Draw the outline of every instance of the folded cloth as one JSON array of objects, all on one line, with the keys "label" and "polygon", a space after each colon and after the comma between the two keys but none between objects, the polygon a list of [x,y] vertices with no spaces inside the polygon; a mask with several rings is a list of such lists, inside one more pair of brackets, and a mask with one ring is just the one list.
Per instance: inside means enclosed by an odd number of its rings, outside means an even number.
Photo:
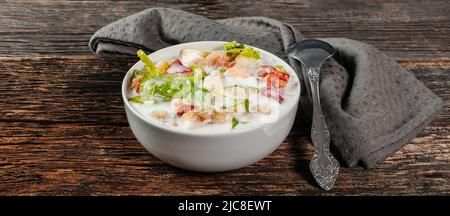
[{"label": "folded cloth", "polygon": [[[322,108],[331,132],[331,139],[347,166],[353,166],[360,162],[366,167],[370,167],[383,160],[412,139],[420,132],[442,106],[443,102],[408,71],[372,46],[353,40],[341,38],[321,38],[333,45],[337,50],[335,57],[324,65],[322,69],[320,84]],[[133,57],[138,49],[150,52],[175,44],[196,41],[214,40],[219,41],[230,41],[234,40],[261,48],[273,53],[289,62],[301,77],[301,64],[287,57],[285,50],[291,45],[305,39],[297,30],[290,25],[264,17],[245,17],[216,20],[211,20],[204,17],[181,11],[164,8],[152,8],[116,21],[98,30],[92,37],[89,43],[91,50],[101,57],[114,58]],[[302,104],[306,106],[307,97],[303,88]]]}]

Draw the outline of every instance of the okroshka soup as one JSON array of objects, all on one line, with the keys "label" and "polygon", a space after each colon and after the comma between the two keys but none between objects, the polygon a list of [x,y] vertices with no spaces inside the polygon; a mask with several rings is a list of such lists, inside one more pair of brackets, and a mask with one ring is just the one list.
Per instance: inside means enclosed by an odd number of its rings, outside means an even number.
[{"label": "okroshka soup", "polygon": [[276,60],[252,47],[233,41],[215,50],[203,50],[199,48],[185,48],[172,58],[162,59],[155,61],[151,59],[141,50],[137,53],[146,69],[133,71],[128,81],[127,97],[131,105],[140,115],[153,123],[181,131],[186,131],[194,133],[206,133],[229,132],[246,130],[274,122],[291,107],[296,104],[300,86],[297,79],[292,79],[293,70],[288,70]]}]

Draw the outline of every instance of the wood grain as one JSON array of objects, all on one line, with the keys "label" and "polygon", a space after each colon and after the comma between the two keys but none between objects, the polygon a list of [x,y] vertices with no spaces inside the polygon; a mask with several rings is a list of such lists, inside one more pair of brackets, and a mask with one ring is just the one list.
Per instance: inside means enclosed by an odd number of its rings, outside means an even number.
[{"label": "wood grain", "polygon": [[0,178],[2,182],[0,194],[69,194],[73,195],[104,194],[278,194],[420,194],[450,193],[449,140],[449,95],[447,90],[450,84],[439,81],[450,70],[439,65],[425,68],[410,62],[404,63],[429,87],[448,102],[446,107],[421,135],[382,164],[369,171],[359,168],[343,168],[335,189],[331,192],[320,191],[314,185],[307,169],[307,162],[312,156],[312,149],[308,137],[308,130],[300,114],[290,135],[276,152],[255,165],[236,171],[219,174],[200,174],[179,170],[163,163],[149,154],[134,138],[127,124],[120,95],[121,80],[130,63],[126,61],[112,62],[101,60],[91,55],[60,57],[0,57],[1,84],[0,91],[2,95],[0,127],[3,131],[0,140]]},{"label": "wood grain", "polygon": [[104,25],[121,18],[150,7],[167,7],[184,10],[202,15],[214,19],[226,18],[238,16],[266,16],[278,19],[294,25],[307,37],[346,37],[363,41],[373,45],[390,55],[403,59],[427,59],[431,56],[435,59],[449,59],[450,26],[448,13],[450,6],[446,0],[434,1],[399,1],[395,3],[390,1],[342,1],[338,0],[304,1],[285,0],[281,1],[249,1],[185,1],[181,2],[170,0],[158,0],[154,1],[24,1],[0,2],[0,55],[61,54],[85,54],[90,52],[86,45],[92,33]]},{"label": "wood grain", "polygon": [[[450,66],[450,5],[445,1],[337,1],[238,1],[186,1],[136,1],[0,1],[0,112],[0,195],[201,195],[210,194],[233,195],[450,195],[450,82],[449,78]],[[292,132],[279,148],[267,158],[253,165],[236,171],[216,174],[203,174],[184,171],[165,164],[148,153],[135,139],[128,126],[120,94],[120,87],[123,76],[132,63],[131,61],[109,61],[96,58],[87,47],[88,38],[100,27],[119,18],[152,6],[165,6],[194,12],[214,19],[239,16],[265,15],[291,23],[309,37],[348,37],[370,43],[400,62],[446,102],[444,108],[421,134],[383,163],[369,170],[361,168],[343,168],[334,189],[328,193],[317,188],[308,170],[308,162],[313,153],[309,138],[308,126],[299,114]]]}]

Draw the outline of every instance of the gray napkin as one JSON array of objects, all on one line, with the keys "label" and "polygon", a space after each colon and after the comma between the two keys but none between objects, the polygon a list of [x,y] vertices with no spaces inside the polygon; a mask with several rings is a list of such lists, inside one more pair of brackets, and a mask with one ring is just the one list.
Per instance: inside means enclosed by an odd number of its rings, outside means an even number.
[{"label": "gray napkin", "polygon": [[[336,47],[338,51],[335,57],[323,66],[320,85],[322,106],[331,134],[331,139],[347,166],[353,166],[360,161],[366,167],[370,167],[383,160],[412,139],[420,132],[442,106],[442,100],[434,94],[408,71],[372,46],[353,40],[341,38],[321,38]],[[230,41],[235,40],[267,50],[288,61],[302,78],[299,63],[287,57],[285,50],[291,45],[305,38],[291,26],[272,19],[261,17],[246,17],[216,20],[211,20],[204,17],[181,11],[164,8],[152,8],[119,20],[100,29],[92,37],[89,43],[91,50],[101,57],[112,58],[135,57],[138,48],[150,52],[172,45],[185,42],[211,40]],[[302,105],[308,107],[306,92],[303,88]]]}]

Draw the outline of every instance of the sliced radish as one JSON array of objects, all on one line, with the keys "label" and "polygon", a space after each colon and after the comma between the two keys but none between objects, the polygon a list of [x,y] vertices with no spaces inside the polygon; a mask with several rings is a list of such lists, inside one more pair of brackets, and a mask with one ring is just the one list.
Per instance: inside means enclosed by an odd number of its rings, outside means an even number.
[{"label": "sliced radish", "polygon": [[192,70],[189,68],[183,65],[179,59],[176,59],[170,66],[167,70],[166,72],[170,74],[183,73],[190,73]]},{"label": "sliced radish", "polygon": [[185,113],[195,109],[195,108],[194,104],[183,104],[185,105],[181,105],[178,109],[176,113],[178,117],[179,115],[180,117]]},{"label": "sliced radish", "polygon": [[172,63],[172,65],[183,65],[180,59],[175,59]]},{"label": "sliced radish", "polygon": [[141,76],[134,78],[132,81],[132,83],[131,88],[135,90],[137,92],[139,92],[139,89],[142,76]]}]

